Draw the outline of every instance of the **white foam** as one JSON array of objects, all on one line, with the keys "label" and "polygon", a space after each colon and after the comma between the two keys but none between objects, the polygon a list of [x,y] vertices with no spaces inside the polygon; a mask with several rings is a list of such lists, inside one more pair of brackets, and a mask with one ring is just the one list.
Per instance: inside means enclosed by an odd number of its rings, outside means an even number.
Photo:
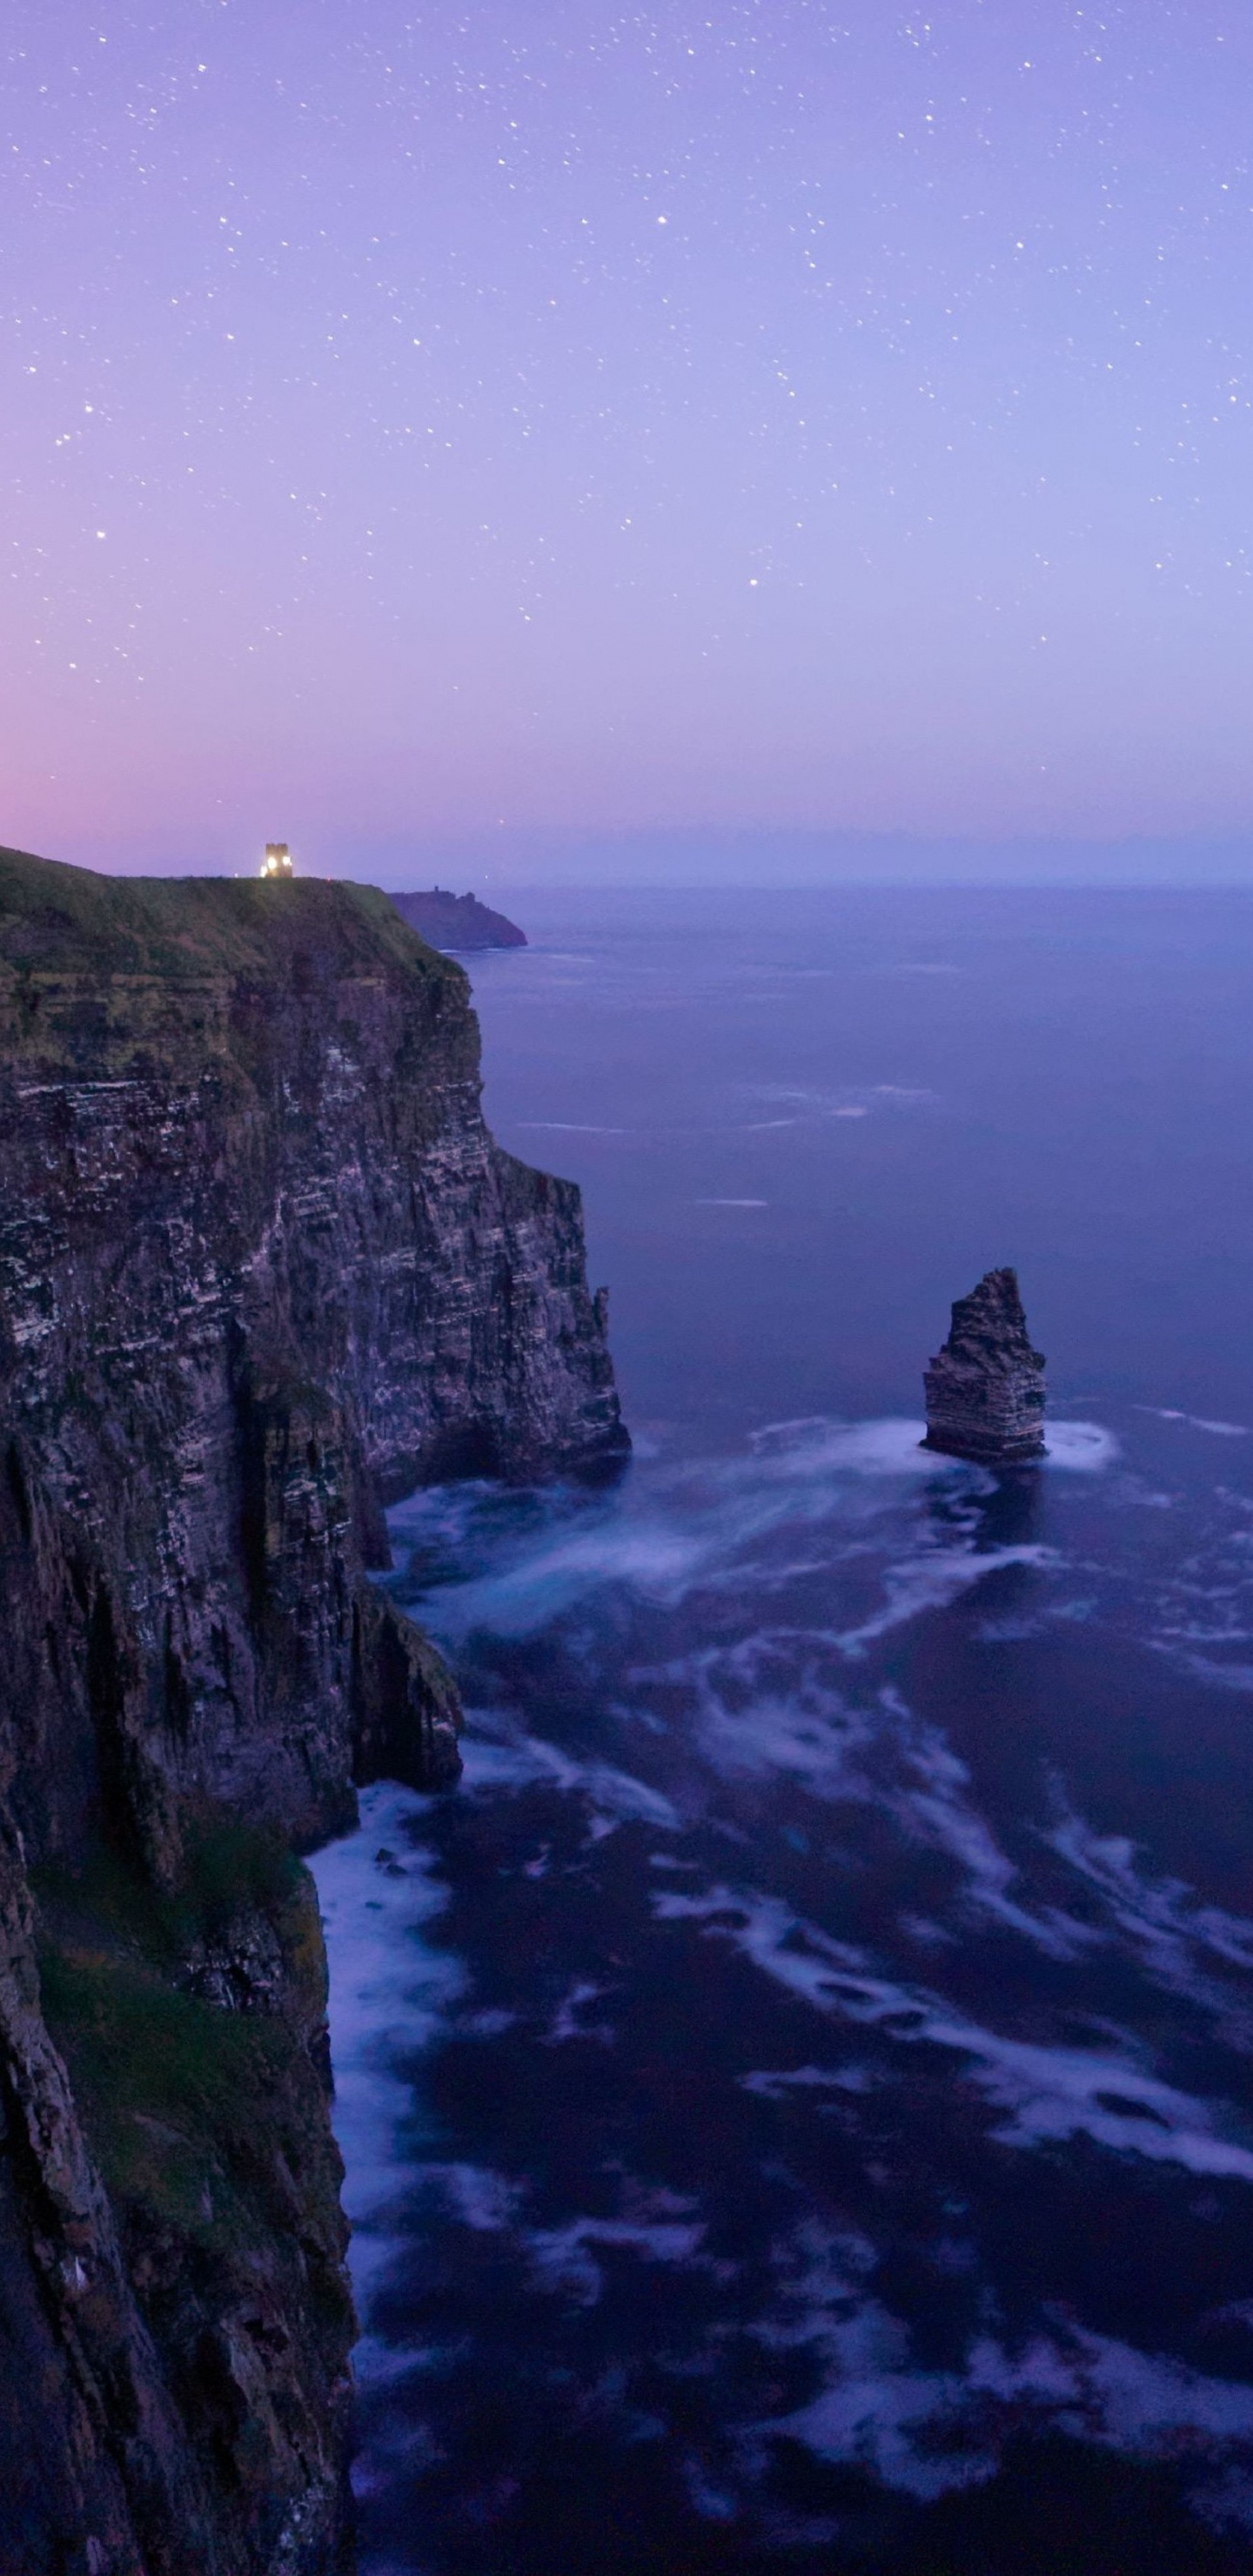
[{"label": "white foam", "polygon": [[983,2481],[995,2472],[995,2454],[984,2447],[974,2450],[953,2425],[954,2448],[943,2452],[936,2437],[924,2446],[914,2436],[957,2414],[964,2389],[957,2374],[893,2369],[902,2333],[887,2312],[869,2303],[827,2334],[827,2346],[838,2373],[815,2400],[790,2415],[774,2419],[760,2429],[774,2439],[786,2435],[828,2460],[859,2462],[889,2487],[928,2502],[954,2488]]},{"label": "white foam", "polygon": [[[755,1687],[758,1673],[780,1659],[779,1646],[786,1644],[804,1658],[807,1640],[780,1639],[766,1631],[743,1641],[738,1649],[706,1651],[691,1657],[681,1670],[696,1694],[695,1731],[705,1758],[722,1777],[764,1778],[777,1771],[801,1780],[813,1794],[831,1798],[863,1797],[869,1794],[856,1758],[874,1738],[873,1714],[851,1708],[840,1693],[822,1684],[811,1667],[777,1691]],[[829,1639],[815,1638],[814,1647],[829,1645]]]},{"label": "white foam", "polygon": [[970,1774],[938,1731],[918,1724],[890,1691],[883,1699],[897,1709],[905,1732],[904,1748],[909,1766],[924,1786],[907,1785],[889,1801],[903,1827],[950,1854],[964,1873],[964,1902],[1020,1935],[1054,1959],[1071,1959],[1097,1937],[1085,1925],[1051,1908],[1043,1914],[1024,1904],[1014,1892],[1020,1872],[998,1844],[990,1826],[965,1797]]},{"label": "white foam", "polygon": [[[924,1448],[926,1421],[890,1416],[850,1424],[826,1416],[767,1425],[754,1436],[753,1446],[771,1474],[816,1475],[839,1473],[893,1476],[907,1474],[928,1480],[940,1475],[988,1476],[990,1471]],[[1120,1452],[1116,1438],[1106,1427],[1090,1421],[1054,1420],[1045,1424],[1046,1449],[1040,1464],[1080,1472],[1096,1472],[1108,1466]]]},{"label": "white foam", "polygon": [[682,2463],[684,2481],[694,2510],[704,2519],[719,2524],[727,2524],[737,2519],[739,2508],[735,2496],[724,2489],[713,2487],[704,2464],[689,2453]]},{"label": "white foam", "polygon": [[967,2058],[969,2078],[1005,2117],[993,2133],[1001,2142],[1031,2147],[1084,2134],[1113,2150],[1180,2165],[1199,2175],[1253,2181],[1253,2153],[1217,2132],[1209,2106],[1144,2073],[1130,2056],[1015,2041],[984,2028],[924,1990],[903,1986],[869,1973],[862,1955],[799,1917],[780,1898],[721,1886],[698,1896],[654,1889],[651,1902],[659,1919],[702,1922],[710,1936],[728,1941],[767,1975],[821,2012],[878,2028],[892,2042],[938,2046]]},{"label": "white foam", "polygon": [[808,2405],[753,2427],[751,2465],[763,2466],[768,2444],[785,2434],[824,2458],[867,2465],[887,2485],[925,2501],[996,2473],[1002,2439],[1022,2430],[1023,2415],[1123,2454],[1177,2459],[1189,2447],[1211,2464],[1253,2433],[1253,2387],[1200,2374],[1167,2356],[1152,2355],[1074,2323],[1056,2323],[1012,2352],[986,2331],[972,2340],[961,2368],[924,2372],[911,2363],[908,2331],[864,2286],[877,2257],[858,2237],[843,2238],[808,2219],[775,2248],[779,2301],[754,2331],[767,2348],[811,2350],[824,2366],[825,2385]]},{"label": "white foam", "polygon": [[573,1792],[580,1786],[580,1766],[550,1743],[522,1732],[483,1732],[481,1712],[471,1712],[460,1746],[463,1765],[461,1794],[502,1793],[542,1783]]},{"label": "white foam", "polygon": [[643,1597],[663,1604],[680,1599],[711,1552],[708,1533],[654,1522],[636,1522],[612,1509],[577,1531],[549,1539],[489,1575],[440,1590],[430,1601],[427,1616],[440,1634],[456,1638],[482,1627],[501,1637],[531,1634],[593,1592],[613,1584],[626,1584]]},{"label": "white foam", "polygon": [[1182,1423],[1212,1436],[1224,1438],[1241,1438],[1250,1436],[1249,1427],[1224,1421],[1198,1417],[1174,1408],[1137,1405],[1136,1410],[1150,1414],[1163,1421]]},{"label": "white foam", "polygon": [[[531,1540],[506,1536],[489,1571],[432,1592],[422,1607],[426,1624],[452,1645],[481,1627],[499,1636],[531,1635],[600,1590],[619,1585],[662,1607],[674,1607],[696,1586],[772,1586],[782,1579],[779,1567],[746,1559],[749,1549],[786,1525],[855,1524],[837,1540],[843,1553],[865,1547],[859,1532],[867,1514],[893,1509],[903,1479],[921,1488],[941,1480],[976,1499],[994,1488],[984,1470],[922,1449],[922,1423],[893,1419],[851,1423],[820,1417],[767,1426],[753,1438],[747,1456],[654,1474],[651,1490],[636,1479],[615,1495],[547,1526]],[[892,1580],[890,1605],[882,1616],[849,1636],[855,1647],[926,1608],[942,1603],[1001,1564],[1048,1562],[1041,1550],[976,1551],[973,1527],[969,1544],[925,1545]],[[434,1529],[446,1539],[471,1521],[474,1499],[448,1504],[445,1519],[433,1518],[430,1507],[401,1507],[392,1517],[398,1537],[420,1540]],[[1061,1426],[1082,1433],[1058,1463],[1091,1467],[1108,1455],[1108,1436],[1091,1426]]]},{"label": "white foam", "polygon": [[415,2163],[410,2169],[413,2183],[434,2187],[449,2202],[456,2217],[475,2233],[498,2233],[508,2230],[525,2195],[522,2188],[493,2170],[461,2162],[426,2162]]},{"label": "white foam", "polygon": [[931,1549],[913,1559],[885,1571],[886,1603],[855,1628],[842,1632],[835,1641],[846,1655],[860,1658],[869,1644],[930,1610],[944,1608],[992,1574],[1012,1566],[1048,1567],[1057,1561],[1053,1551],[1039,1544],[976,1551],[972,1549]]},{"label": "white foam", "polygon": [[552,1786],[570,1795],[582,1795],[605,1826],[637,1820],[662,1831],[678,1829],[680,1818],[669,1800],[644,1782],[603,1762],[580,1763],[552,1743],[510,1727],[509,1721],[472,1710],[462,1739],[463,1793],[495,1794],[539,1784]]},{"label": "white foam", "polygon": [[[822,1631],[768,1630],[755,1633],[729,1648],[705,1649],[664,1668],[657,1678],[685,1683],[695,1696],[694,1728],[702,1753],[721,1778],[763,1779],[777,1773],[800,1781],[811,1795],[836,1802],[874,1803],[888,1812],[907,1836],[947,1852],[962,1872],[963,1903],[1019,1934],[1051,1958],[1071,1958],[1102,1936],[1056,1907],[1032,1909],[1018,1892],[1020,1874],[969,1797],[970,1775],[940,1730],[918,1720],[894,1688],[883,1688],[870,1706],[855,1706],[821,1678],[821,1658],[847,1642]],[[784,1686],[771,1690],[768,1677],[778,1664],[786,1669]],[[885,1781],[884,1753],[894,1754],[899,1777]],[[995,1561],[974,1559],[972,1571]]]},{"label": "white foam", "polygon": [[740,2089],[774,2101],[785,2100],[792,2091],[838,2091],[862,2093],[872,2089],[873,2079],[868,2070],[858,2064],[828,2070],[809,2064],[793,2070],[752,2072],[739,2078]]},{"label": "white foam", "polygon": [[876,2266],[875,2248],[857,2233],[840,2234],[809,2218],[775,2248],[780,2304],[752,2330],[768,2350],[812,2350],[826,2364],[826,2385],[804,2407],[756,2426],[759,2460],[767,2442],[786,2435],[828,2460],[856,2460],[889,2486],[927,2501],[954,2486],[988,2475],[995,2463],[984,2447],[972,2451],[968,2437],[958,2453],[934,2429],[947,2418],[956,2438],[963,2383],[958,2373],[911,2369],[907,2329],[878,2301],[865,2295],[865,2278]]},{"label": "white foam", "polygon": [[1042,1464],[1071,1472],[1098,1473],[1108,1467],[1119,1455],[1119,1445],[1114,1435],[1100,1424],[1083,1421],[1045,1421],[1046,1456]]},{"label": "white foam", "polygon": [[[1209,1685],[1243,1695],[1253,1693],[1253,1665],[1221,1662],[1198,1654],[1186,1654],[1175,1650],[1175,1660],[1198,1679]],[[1163,1650],[1169,1651],[1169,1647],[1164,1645]]]},{"label": "white foam", "polygon": [[569,2041],[595,2041],[606,2046],[614,2043],[615,2033],[607,2023],[588,2022],[580,2018],[588,2005],[607,1996],[612,1989],[591,1980],[580,1978],[572,1982],[550,2023],[542,2044],[553,2046]]},{"label": "white foam", "polygon": [[1144,2354],[1118,2341],[1079,2329],[1075,2332],[1076,2374],[1085,2393],[1098,2402],[1101,2439],[1112,2447],[1171,2455],[1188,2436],[1203,2443],[1247,2438],[1253,2431],[1253,2387],[1212,2378],[1164,2357]]},{"label": "white foam", "polygon": [[1253,1968],[1253,1920],[1198,1901],[1194,1890],[1178,1879],[1153,1880],[1138,1867],[1134,1845],[1124,1836],[1096,1834],[1072,1808],[1065,1806],[1060,1821],[1044,1839],[1103,1904],[1112,1927],[1137,1954],[1146,1972],[1160,1985],[1206,2010],[1233,2045],[1253,2049],[1253,2009],[1237,1987],[1206,1965],[1206,1957],[1246,1977]]},{"label": "white foam", "polygon": [[967,1464],[923,1450],[926,1422],[889,1417],[851,1423],[820,1416],[765,1425],[753,1436],[751,1445],[760,1471],[772,1479],[813,1478],[840,1475],[931,1478],[971,1473]]},{"label": "white foam", "polygon": [[594,2306],[603,2288],[603,2270],[591,2250],[595,2246],[629,2249],[645,2260],[683,2265],[691,2262],[698,2254],[707,2231],[703,2223],[668,2220],[609,2220],[578,2218],[555,2230],[531,2232],[524,2240],[541,2287],[568,2295],[580,2306]]},{"label": "white foam", "polygon": [[[779,1085],[755,1085],[757,1098],[794,1105],[799,1115],[818,1120],[841,1119],[864,1119],[877,1107],[906,1107],[933,1101],[937,1094],[925,1087],[883,1083],[836,1092],[816,1088]],[[797,1124],[800,1116],[753,1122],[757,1128]]]},{"label": "white foam", "polygon": [[[398,2206],[413,2185],[413,2085],[393,2070],[399,2047],[408,2059],[430,2041],[467,1989],[466,1973],[459,1960],[426,1944],[422,1931],[445,1908],[449,1892],[434,1876],[430,1854],[413,1844],[409,1826],[428,1811],[429,1802],[390,1782],[363,1791],[359,1830],[316,1853],[311,1861],[326,1933],[330,1978],[329,2015],[335,2080],[334,2127],[345,2161],[344,2207],[352,2227],[349,2261],[359,2312],[367,2323],[372,2288],[399,2241]],[[389,1856],[382,1864],[375,1858],[381,1844]]]}]

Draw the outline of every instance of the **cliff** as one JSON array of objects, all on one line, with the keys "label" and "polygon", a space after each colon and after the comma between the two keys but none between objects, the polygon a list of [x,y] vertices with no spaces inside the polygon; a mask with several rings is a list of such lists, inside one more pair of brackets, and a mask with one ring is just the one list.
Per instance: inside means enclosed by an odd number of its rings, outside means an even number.
[{"label": "cliff", "polygon": [[292,1853],[352,1821],[355,1785],[385,1772],[425,1787],[456,1777],[457,1701],[439,1660],[367,1574],[387,1560],[382,1503],[436,1475],[605,1472],[625,1449],[599,1305],[586,1290],[578,1191],[503,1155],[480,1118],[477,1031],[462,969],[423,946],[380,893],[312,882],[116,881],[0,852],[0,2356],[0,2564],[41,2576],[313,2576],[344,2564],[343,2472],[351,2319],[327,2096],[324,1966],[311,1882]]},{"label": "cliff", "polygon": [[1044,1455],[1045,1360],[1031,1345],[1015,1270],[1002,1268],[987,1273],[972,1292],[952,1305],[949,1338],[925,1371],[927,1430],[923,1447],[995,1467],[1027,1463]]},{"label": "cliff", "polygon": [[490,948],[520,947],[527,945],[525,933],[504,915],[487,906],[470,894],[459,896],[436,887],[428,891],[395,894],[390,898],[404,920],[431,944],[442,951],[469,952]]}]

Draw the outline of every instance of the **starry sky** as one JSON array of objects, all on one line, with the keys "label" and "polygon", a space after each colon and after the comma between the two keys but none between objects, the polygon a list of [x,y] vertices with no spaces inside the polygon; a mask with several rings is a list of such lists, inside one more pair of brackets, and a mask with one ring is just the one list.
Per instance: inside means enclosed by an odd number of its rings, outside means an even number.
[{"label": "starry sky", "polygon": [[545,842],[628,876],[641,850],[762,846],[847,849],[881,833],[943,843],[1241,841],[1253,820],[1253,17],[1245,0],[933,0],[659,0],[647,11],[596,0],[99,0],[9,0],[5,10],[0,435],[0,840],[103,866],[247,869],[277,834],[318,870],[429,882],[416,857],[494,848],[540,876]]}]

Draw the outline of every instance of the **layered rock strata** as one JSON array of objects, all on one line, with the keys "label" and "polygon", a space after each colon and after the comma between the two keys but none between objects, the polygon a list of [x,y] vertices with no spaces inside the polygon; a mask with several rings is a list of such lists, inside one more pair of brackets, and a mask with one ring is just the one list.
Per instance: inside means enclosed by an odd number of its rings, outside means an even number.
[{"label": "layered rock strata", "polygon": [[351,2318],[327,2095],[324,1960],[310,1881],[292,1852],[352,1823],[356,1784],[385,1773],[427,1788],[456,1777],[457,1694],[436,1655],[368,1574],[387,1563],[384,1503],[445,1473],[605,1473],[626,1449],[599,1307],[587,1292],[578,1191],[503,1155],[481,1121],[476,1031],[463,970],[426,948],[379,893],[317,883],[115,881],[0,852],[0,2566],[39,2576],[315,2576],[346,2563],[343,2476]]},{"label": "layered rock strata", "polygon": [[1015,1270],[1003,1267],[989,1272],[969,1295],[952,1304],[950,1336],[925,1373],[927,1429],[924,1447],[995,1467],[1027,1463],[1044,1455],[1045,1360],[1031,1345]]}]

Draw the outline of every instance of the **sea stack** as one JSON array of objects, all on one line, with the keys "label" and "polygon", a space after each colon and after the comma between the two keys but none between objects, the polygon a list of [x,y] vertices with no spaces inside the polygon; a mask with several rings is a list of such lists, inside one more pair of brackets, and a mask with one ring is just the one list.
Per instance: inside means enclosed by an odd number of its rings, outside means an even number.
[{"label": "sea stack", "polygon": [[1044,1357],[1031,1346],[1015,1270],[1002,1267],[988,1272],[970,1294],[953,1303],[950,1337],[925,1372],[927,1429],[923,1447],[993,1467],[1034,1462],[1044,1455],[1043,1419],[1045,1406]]}]

